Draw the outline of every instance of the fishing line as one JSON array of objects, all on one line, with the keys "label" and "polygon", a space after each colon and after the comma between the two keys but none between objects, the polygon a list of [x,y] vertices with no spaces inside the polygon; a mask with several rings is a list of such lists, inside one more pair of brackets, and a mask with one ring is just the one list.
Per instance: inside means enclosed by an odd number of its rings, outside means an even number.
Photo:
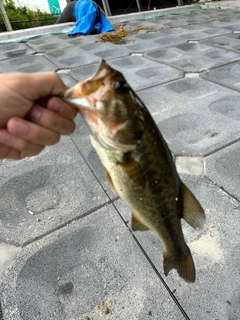
[{"label": "fishing line", "polygon": [[[142,246],[133,232],[126,221],[124,219],[117,207],[104,188],[93,170],[85,159],[75,142],[71,139],[72,141],[84,160],[84,161],[100,185],[103,191],[109,200],[109,201],[113,206],[122,220],[125,225],[133,238],[149,263],[162,283],[179,309],[186,320],[191,320],[177,299],[174,295],[169,287],[149,257]],[[116,201],[116,200],[117,199],[113,200]]]}]

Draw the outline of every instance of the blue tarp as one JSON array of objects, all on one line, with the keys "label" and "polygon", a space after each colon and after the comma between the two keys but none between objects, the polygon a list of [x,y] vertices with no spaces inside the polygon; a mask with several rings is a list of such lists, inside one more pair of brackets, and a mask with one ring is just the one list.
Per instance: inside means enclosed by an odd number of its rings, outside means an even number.
[{"label": "blue tarp", "polygon": [[[68,34],[69,37],[73,37],[80,34],[81,35],[85,35],[93,32],[100,33],[106,32],[113,31],[114,29],[103,13],[98,7],[96,3],[95,3],[90,0],[78,0],[74,7],[74,14],[76,18],[76,24],[74,27]],[[99,19],[96,19],[98,15],[99,15]]]}]

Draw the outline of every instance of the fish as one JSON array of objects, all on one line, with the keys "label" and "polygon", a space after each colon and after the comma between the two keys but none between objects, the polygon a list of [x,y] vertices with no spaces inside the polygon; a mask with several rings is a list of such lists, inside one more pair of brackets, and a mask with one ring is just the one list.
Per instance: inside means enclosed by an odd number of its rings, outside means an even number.
[{"label": "fish", "polygon": [[99,157],[105,169],[107,178],[113,191],[117,192],[120,197],[130,209],[132,213],[131,227],[133,231],[140,231],[151,230],[155,232],[160,240],[163,250],[163,263],[164,273],[167,277],[171,269],[176,269],[180,277],[189,282],[195,282],[196,274],[194,263],[190,250],[184,238],[181,222],[182,218],[194,228],[198,230],[203,227],[205,220],[204,210],[194,195],[180,179],[176,169],[172,154],[163,136],[147,108],[128,83],[122,73],[112,68],[106,61],[102,60],[95,74],[88,79],[67,90],[61,95],[62,99],[78,109],[89,129],[91,142]]}]

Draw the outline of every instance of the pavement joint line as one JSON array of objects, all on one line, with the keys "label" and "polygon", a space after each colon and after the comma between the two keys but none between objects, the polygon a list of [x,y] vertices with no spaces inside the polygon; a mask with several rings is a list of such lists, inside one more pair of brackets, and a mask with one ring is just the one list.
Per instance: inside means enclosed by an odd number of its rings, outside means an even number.
[{"label": "pavement joint line", "polygon": [[[183,72],[183,75],[181,76],[178,77],[180,78],[176,78],[171,80],[167,80],[167,81],[156,84],[151,85],[147,86],[146,86],[143,88],[135,90],[135,92],[140,92],[145,90],[148,89],[156,87],[160,86],[158,85],[166,84],[179,80],[184,78],[184,71],[176,68],[174,66],[174,68]],[[165,63],[160,63],[163,64]]]},{"label": "pavement joint line", "polygon": [[55,228],[48,231],[38,236],[33,239],[23,242],[22,247],[22,248],[41,239],[50,234],[54,233],[54,232],[63,228],[74,222],[79,220],[85,217],[102,208],[111,204],[119,199],[119,197],[117,196],[112,199],[108,197],[110,200],[105,202],[105,203],[91,209],[87,211],[79,216],[69,220]]},{"label": "pavement joint line", "polygon": [[[240,141],[240,138],[236,138],[238,139],[233,140],[228,143],[227,143],[220,147],[215,149],[212,151],[208,152],[204,155],[204,159],[213,154],[218,152],[219,151],[224,149]],[[237,92],[239,92],[238,90]]]},{"label": "pavement joint line", "polygon": [[231,198],[235,200],[239,203],[240,203],[240,199],[239,199],[235,196],[229,192],[222,186],[218,184],[210,178],[207,176],[205,176],[212,184],[220,189],[220,190]]},{"label": "pavement joint line", "polygon": [[146,252],[137,238],[134,233],[131,229],[128,224],[124,219],[117,207],[116,208],[115,203],[112,203],[113,206],[122,220],[125,225],[136,243],[141,251],[156,274],[174,302],[177,306],[186,320],[190,320],[190,319],[185,311],[181,305],[178,300],[175,296],[172,291],[167,284],[160,273],[157,269],[147,253]]}]

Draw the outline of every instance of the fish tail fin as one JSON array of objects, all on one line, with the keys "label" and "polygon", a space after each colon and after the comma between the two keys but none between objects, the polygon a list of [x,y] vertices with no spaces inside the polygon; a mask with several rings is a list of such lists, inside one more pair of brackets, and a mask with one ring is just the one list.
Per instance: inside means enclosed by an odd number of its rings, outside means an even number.
[{"label": "fish tail fin", "polygon": [[198,230],[199,229],[203,227],[205,220],[205,215],[204,211],[202,207],[199,203],[198,201],[189,189],[182,183],[181,188],[182,197],[183,201],[183,216],[184,220],[194,228]]},{"label": "fish tail fin", "polygon": [[191,253],[188,247],[187,246],[188,250],[187,253],[180,258],[169,257],[165,255],[164,256],[164,272],[166,276],[167,276],[170,270],[174,268],[175,269],[176,269],[180,277],[184,279],[185,281],[190,282],[195,282],[196,272],[195,273],[195,268]]}]

